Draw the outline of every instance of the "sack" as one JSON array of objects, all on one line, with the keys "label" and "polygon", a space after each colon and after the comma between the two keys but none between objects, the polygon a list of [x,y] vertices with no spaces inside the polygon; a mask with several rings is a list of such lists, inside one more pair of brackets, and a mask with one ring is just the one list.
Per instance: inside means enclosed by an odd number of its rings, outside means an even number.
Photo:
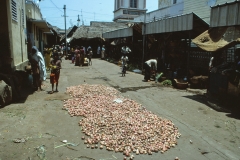
[{"label": "sack", "polygon": [[7,85],[2,79],[0,82],[0,107],[4,107],[6,105],[11,103],[12,101],[12,90],[11,86]]}]

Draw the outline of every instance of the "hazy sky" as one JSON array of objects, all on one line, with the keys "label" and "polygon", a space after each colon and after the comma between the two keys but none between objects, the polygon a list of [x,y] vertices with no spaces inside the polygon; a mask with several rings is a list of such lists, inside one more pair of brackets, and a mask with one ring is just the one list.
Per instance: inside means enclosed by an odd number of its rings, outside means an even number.
[{"label": "hazy sky", "polygon": [[[80,23],[81,25],[84,19],[84,25],[89,25],[91,20],[92,21],[103,21],[110,22],[113,20],[114,0],[40,0],[39,5],[44,19],[45,17],[47,21],[52,25],[64,29],[65,25],[64,24],[64,16],[63,18],[64,13],[63,6],[66,5],[66,15],[68,16],[66,22],[67,28],[71,27],[71,25],[77,25],[77,19],[79,14],[80,19]],[[148,12],[155,10],[158,8],[158,0],[147,0],[146,5]],[[32,1],[38,2],[38,0],[34,0]]]}]

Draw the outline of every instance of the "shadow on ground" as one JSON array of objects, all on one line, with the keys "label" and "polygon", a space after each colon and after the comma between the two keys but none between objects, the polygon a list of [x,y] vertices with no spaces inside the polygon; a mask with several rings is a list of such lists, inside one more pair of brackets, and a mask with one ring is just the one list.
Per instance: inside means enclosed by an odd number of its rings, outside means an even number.
[{"label": "shadow on ground", "polygon": [[188,98],[206,105],[207,106],[215,110],[215,111],[227,113],[226,116],[237,119],[240,119],[240,101],[238,97],[226,96],[228,95],[220,96],[210,96],[206,94],[204,95],[197,95],[185,96],[183,97]]}]

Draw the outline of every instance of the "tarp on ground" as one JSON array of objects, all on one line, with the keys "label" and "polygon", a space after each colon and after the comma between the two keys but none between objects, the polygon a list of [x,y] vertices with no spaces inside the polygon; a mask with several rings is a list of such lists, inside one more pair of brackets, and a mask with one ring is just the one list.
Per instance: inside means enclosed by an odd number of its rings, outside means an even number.
[{"label": "tarp on ground", "polygon": [[234,26],[230,27],[221,27],[211,28],[195,38],[191,41],[197,45],[197,46],[206,51],[217,51],[221,49],[225,49],[226,48],[231,47],[239,43],[240,43],[240,26]]}]

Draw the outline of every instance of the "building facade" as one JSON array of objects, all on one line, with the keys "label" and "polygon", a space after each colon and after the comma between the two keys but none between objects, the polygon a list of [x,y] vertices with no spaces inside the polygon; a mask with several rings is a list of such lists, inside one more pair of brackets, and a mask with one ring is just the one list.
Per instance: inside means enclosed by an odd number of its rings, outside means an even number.
[{"label": "building facade", "polygon": [[28,60],[27,53],[27,46],[26,31],[25,0],[4,0],[0,1],[0,11],[1,9],[0,18],[0,33],[1,37],[0,44],[1,49],[0,58],[0,68],[6,71],[5,69],[8,69],[19,70],[23,69],[26,64]]},{"label": "building facade", "polygon": [[46,32],[51,32],[50,28],[48,24],[42,17],[39,6],[31,0],[2,0],[0,3],[0,34],[1,38],[0,43],[1,50],[0,57],[0,70],[6,71],[6,67],[10,70],[24,70],[24,69],[28,62],[28,53],[31,52],[31,47],[34,45],[38,47],[41,52],[43,50],[43,46],[47,44],[47,37]]},{"label": "building facade", "polygon": [[27,0],[26,3],[26,9],[27,27],[27,32],[28,48],[28,52],[30,52],[32,47],[32,46],[36,46],[42,53],[44,46],[46,46],[48,42],[47,41],[47,34],[49,34],[51,26],[42,18],[42,15],[38,4],[37,4],[31,0]]},{"label": "building facade", "polygon": [[145,14],[147,10],[146,7],[146,0],[115,0],[114,7],[114,17],[113,21],[118,22],[124,22],[133,21],[134,18],[139,16],[140,15]]},{"label": "building facade", "polygon": [[[146,17],[145,22],[150,22],[167,18],[172,17],[178,16],[184,14],[192,13],[192,12],[199,16],[202,19],[209,24],[210,22],[210,18],[211,6],[216,6],[214,5],[222,4],[228,2],[232,2],[235,0],[199,0],[195,1],[191,0],[158,0],[158,10],[153,11],[146,14]],[[134,19],[134,21],[137,22],[144,22],[144,15],[142,15]]]}]

